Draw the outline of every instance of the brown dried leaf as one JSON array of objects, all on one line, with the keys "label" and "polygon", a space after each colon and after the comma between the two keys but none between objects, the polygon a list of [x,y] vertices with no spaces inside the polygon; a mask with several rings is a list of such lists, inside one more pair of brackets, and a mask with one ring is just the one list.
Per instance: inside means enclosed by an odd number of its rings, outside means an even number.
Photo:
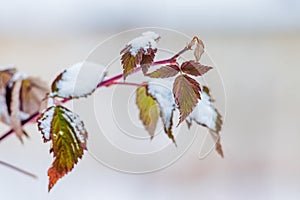
[{"label": "brown dried leaf", "polygon": [[16,74],[16,70],[15,68],[11,68],[9,69],[1,70],[0,73],[0,88],[5,88],[7,86],[14,74],[15,72]]},{"label": "brown dried leaf", "polygon": [[154,136],[157,123],[159,116],[159,108],[157,103],[155,99],[151,96],[147,94],[147,91],[145,86],[140,86],[142,87],[137,88],[136,95],[136,103],[139,109],[140,113],[140,118],[149,134],[151,138],[151,140]]},{"label": "brown dried leaf", "polygon": [[151,73],[150,73],[146,75],[152,78],[167,78],[172,77],[176,75],[177,75],[180,70],[178,66],[179,65],[168,65],[164,66],[158,69]]},{"label": "brown dried leaf", "polygon": [[44,99],[46,95],[49,91],[49,88],[47,84],[43,81],[37,78],[30,77],[22,81],[21,98],[22,101],[21,106],[21,110],[26,113],[30,115],[31,115],[39,111],[41,104],[42,100]]},{"label": "brown dried leaf", "polygon": [[183,73],[184,71],[184,73],[196,76],[201,76],[207,72],[211,69],[212,69],[212,67],[203,65],[198,62],[192,61],[187,61],[183,63],[182,62],[181,69]]},{"label": "brown dried leaf", "polygon": [[175,101],[179,108],[180,114],[180,119],[178,125],[184,120],[185,120],[188,115],[192,112],[197,103],[200,98],[200,91],[201,91],[199,83],[195,80],[186,75],[179,75],[175,80],[173,87],[173,92],[175,99]]},{"label": "brown dried leaf", "polygon": [[195,60],[198,62],[201,58],[201,57],[204,52],[204,45],[202,41],[203,40],[198,39],[196,45],[195,50],[194,48],[194,52]]},{"label": "brown dried leaf", "polygon": [[11,114],[10,115],[11,122],[11,126],[19,140],[23,143],[23,141],[22,137],[24,133],[23,129],[22,128],[20,116],[20,92],[22,84],[22,79],[19,79],[15,81],[12,88],[11,100],[10,107]]},{"label": "brown dried leaf", "polygon": [[[11,68],[10,69],[0,70],[0,121],[6,124],[10,124],[10,118],[9,107],[7,104],[7,99],[6,97],[11,95],[8,95],[8,92],[10,93],[10,91],[11,90],[7,91],[7,87],[17,69]],[[11,99],[9,98],[8,98],[9,100]]]}]

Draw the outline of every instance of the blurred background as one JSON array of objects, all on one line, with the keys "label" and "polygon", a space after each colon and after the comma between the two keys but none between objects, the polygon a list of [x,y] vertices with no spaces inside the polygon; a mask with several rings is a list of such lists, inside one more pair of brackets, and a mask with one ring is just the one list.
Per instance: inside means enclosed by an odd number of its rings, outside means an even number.
[{"label": "blurred background", "polygon": [[[47,170],[52,161],[52,157],[48,152],[50,144],[43,144],[41,135],[34,124],[25,127],[31,138],[22,145],[14,135],[0,142],[0,160],[13,164],[36,174],[39,179],[32,179],[0,165],[0,190],[2,199],[96,199],[255,199],[300,199],[300,132],[299,117],[300,107],[299,80],[300,66],[299,58],[300,38],[300,0],[223,0],[195,1],[191,0],[179,1],[136,1],[94,0],[10,1],[2,0],[0,10],[0,66],[14,65],[21,71],[34,76],[38,76],[49,82],[67,66],[83,60],[96,45],[111,36],[125,30],[141,27],[161,27],[176,30],[191,36],[198,34],[205,44],[207,52],[217,67],[223,79],[226,97],[220,95],[220,101],[226,102],[226,106],[220,105],[224,116],[226,107],[226,117],[221,135],[225,156],[223,160],[213,151],[204,161],[197,158],[201,141],[195,142],[182,158],[166,169],[151,174],[133,175],[118,172],[99,164],[88,153],[72,173],[62,179],[48,195],[47,191]],[[5,133],[9,128],[1,123],[0,134]],[[220,94],[223,88],[218,87],[213,93]]]}]

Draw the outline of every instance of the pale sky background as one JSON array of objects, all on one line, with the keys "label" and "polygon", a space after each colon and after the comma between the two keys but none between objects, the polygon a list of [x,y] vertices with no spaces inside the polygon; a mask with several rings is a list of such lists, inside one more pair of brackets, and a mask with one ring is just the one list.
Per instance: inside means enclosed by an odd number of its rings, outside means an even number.
[{"label": "pale sky background", "polygon": [[278,31],[283,32],[290,32],[295,30],[299,30],[300,12],[299,13],[300,2],[296,0],[225,0],[227,1],[217,0],[202,1],[194,0],[176,1],[172,0],[152,1],[130,0],[131,1],[113,0],[88,0],[84,1],[80,0],[66,0],[38,1],[34,0],[22,1],[5,1],[1,0],[0,15],[0,20],[1,34],[22,34],[39,35],[58,34],[62,32],[76,35],[92,31],[116,31],[143,26],[161,26],[176,29],[209,31],[216,34],[216,31],[234,33],[238,32],[251,33],[259,31],[268,32]]}]

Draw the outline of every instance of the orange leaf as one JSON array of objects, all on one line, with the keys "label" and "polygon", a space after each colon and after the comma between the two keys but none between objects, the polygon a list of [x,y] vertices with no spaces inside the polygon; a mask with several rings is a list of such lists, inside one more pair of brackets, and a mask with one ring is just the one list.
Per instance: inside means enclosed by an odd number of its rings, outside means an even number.
[{"label": "orange leaf", "polygon": [[79,116],[64,107],[60,106],[52,106],[43,113],[38,120],[38,126],[43,135],[44,141],[45,142],[51,141],[52,143],[50,152],[53,152],[54,161],[48,171],[49,180],[49,184],[48,189],[50,191],[57,181],[74,168],[74,165],[78,163],[79,159],[83,157],[84,151],[88,148],[86,147],[87,133],[83,123],[79,118]]}]

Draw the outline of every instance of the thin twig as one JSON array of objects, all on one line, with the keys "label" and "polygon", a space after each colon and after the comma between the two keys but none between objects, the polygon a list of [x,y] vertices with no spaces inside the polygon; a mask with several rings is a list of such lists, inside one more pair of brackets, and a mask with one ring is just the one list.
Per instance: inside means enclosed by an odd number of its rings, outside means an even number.
[{"label": "thin twig", "polygon": [[0,161],[0,165],[2,165],[11,169],[19,172],[26,175],[36,179],[37,177],[37,176],[31,173],[17,167],[2,161]]}]

